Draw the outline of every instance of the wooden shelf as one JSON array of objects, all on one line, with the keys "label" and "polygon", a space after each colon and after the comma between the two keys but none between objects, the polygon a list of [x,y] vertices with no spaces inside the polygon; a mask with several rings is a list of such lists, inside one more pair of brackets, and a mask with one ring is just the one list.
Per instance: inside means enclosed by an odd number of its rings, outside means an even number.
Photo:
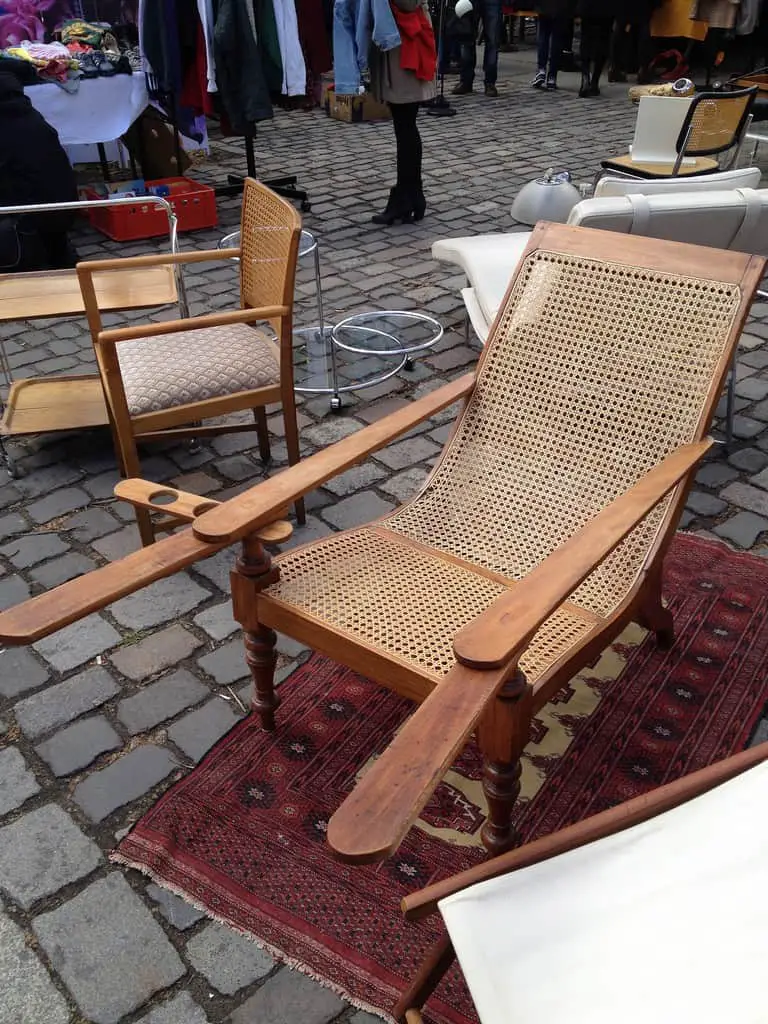
[{"label": "wooden shelf", "polygon": [[[0,323],[9,321],[84,315],[84,305],[76,272],[72,269],[25,274],[0,274]],[[94,280],[99,307],[104,312],[135,308],[145,308],[175,303],[178,298],[173,268],[168,265],[155,267],[145,267],[129,270],[106,271],[95,275]]]},{"label": "wooden shelf", "polygon": [[100,379],[97,375],[64,377],[44,377],[20,380],[12,383],[5,409],[0,425],[0,435],[10,436],[92,428],[102,426],[108,426],[109,422]]}]

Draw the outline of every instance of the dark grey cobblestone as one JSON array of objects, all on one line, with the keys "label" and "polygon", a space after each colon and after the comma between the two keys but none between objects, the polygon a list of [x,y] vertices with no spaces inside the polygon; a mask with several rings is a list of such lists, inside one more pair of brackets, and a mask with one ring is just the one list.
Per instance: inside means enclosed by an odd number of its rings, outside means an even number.
[{"label": "dark grey cobblestone", "polygon": [[37,754],[46,762],[57,777],[65,776],[88,766],[101,754],[118,749],[122,746],[122,740],[105,718],[101,716],[94,716],[79,720],[65,729],[61,730],[35,748]]},{"label": "dark grey cobblestone", "polygon": [[185,669],[181,669],[149,685],[143,686],[137,694],[120,702],[117,709],[118,717],[130,734],[136,734],[146,731],[175,716],[185,709],[201,701],[209,692],[206,686]]},{"label": "dark grey cobblestone", "polygon": [[92,821],[99,822],[117,809],[145,794],[177,768],[177,762],[169,751],[152,744],[145,744],[123,755],[106,767],[91,774],[74,789],[73,798]]},{"label": "dark grey cobblestone", "polygon": [[56,909],[34,918],[33,927],[42,947],[74,998],[82,1014],[97,1024],[117,1024],[121,1017],[143,1005],[150,996],[172,984],[185,974],[185,966],[150,912],[119,873],[113,872]]},{"label": "dark grey cobblestone", "polygon": [[90,874],[104,859],[97,845],[82,832],[68,814],[55,804],[49,804],[24,815],[11,824],[0,829],[0,885],[17,904],[28,910],[37,901]]},{"label": "dark grey cobblestone", "polygon": [[[275,965],[268,974],[253,974],[259,951],[131,870],[107,876],[126,878],[118,893],[105,892],[106,855],[145,808],[239,719],[228,686],[247,704],[251,689],[241,641],[227,598],[232,549],[25,651],[0,651],[0,797],[9,807],[0,823],[24,857],[39,831],[59,844],[43,870],[33,855],[4,872],[0,854],[0,883],[15,923],[0,958],[0,1024],[140,1024],[374,1024],[379,1019],[353,1010],[304,976]],[[391,125],[341,126],[318,115],[280,112],[259,130],[259,170],[270,175],[294,166],[298,153],[314,155],[300,167],[315,204],[305,223],[320,236],[327,316],[332,320],[379,307],[422,309],[439,317],[446,331],[438,345],[388,382],[344,396],[344,413],[330,416],[327,395],[299,398],[302,453],[309,454],[401,407],[470,368],[482,349],[473,335],[465,341],[460,274],[431,260],[429,248],[435,237],[510,230],[509,206],[521,185],[550,164],[569,167],[577,181],[591,179],[598,157],[624,149],[637,110],[626,102],[626,86],[607,84],[597,102],[576,99],[577,77],[566,75],[557,95],[535,96],[528,87],[532,50],[502,57],[501,96],[491,104],[481,95],[455,99],[456,119],[421,118],[430,207],[424,222],[375,231],[368,217],[385,199],[394,158]],[[140,547],[130,506],[112,499],[118,475],[107,431],[9,441],[23,476],[0,480],[0,608],[88,566],[116,559]],[[695,497],[682,517],[683,528],[768,555],[768,303],[757,303],[745,328],[737,369],[737,438],[730,450],[719,446],[699,471]],[[372,458],[308,497],[309,521],[283,548],[288,549],[383,513],[417,491],[451,429],[455,408],[445,410]],[[142,446],[142,472],[146,477],[225,498],[282,469],[287,463],[281,415],[268,409],[274,460],[262,466],[253,432],[221,438],[192,452],[186,443]],[[51,373],[68,364],[94,371],[90,340],[82,320],[0,325],[20,375]],[[194,312],[206,312],[236,303],[236,267],[209,265],[192,268],[187,279]],[[215,161],[191,171],[215,182],[244,165],[241,141],[214,139]],[[83,258],[157,251],[163,242],[138,242],[119,247],[83,228],[77,244]],[[188,248],[210,248],[238,221],[238,199],[219,199],[220,228],[196,233],[183,241]],[[304,260],[298,272],[296,323],[311,324],[316,318],[312,269]],[[343,381],[389,369],[378,358],[339,357]],[[225,981],[216,935],[243,952],[244,973]],[[301,645],[281,639],[277,681],[284,680],[304,653]],[[38,956],[23,940],[34,941],[34,913],[53,927]],[[77,776],[58,779],[48,765],[62,749]],[[112,327],[148,319],[143,311],[105,317]],[[92,728],[126,749],[97,749]],[[48,828],[46,816],[54,806],[69,824]],[[5,970],[10,948],[23,952],[25,962]],[[725,401],[720,402],[714,431],[721,439]],[[174,314],[160,309],[150,317],[160,323]],[[768,738],[767,718],[753,738]],[[17,1018],[20,992],[26,1016]]]},{"label": "dark grey cobblestone", "polygon": [[233,995],[245,987],[265,977],[275,967],[275,961],[252,941],[218,922],[210,922],[187,943],[186,951],[192,966],[200,972],[216,990],[225,995]]}]

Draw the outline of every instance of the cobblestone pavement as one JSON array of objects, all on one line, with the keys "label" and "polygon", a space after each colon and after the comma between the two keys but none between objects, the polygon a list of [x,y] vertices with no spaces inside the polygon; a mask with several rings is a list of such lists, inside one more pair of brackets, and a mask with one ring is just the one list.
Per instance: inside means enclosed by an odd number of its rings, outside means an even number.
[{"label": "cobblestone pavement", "polygon": [[[227,552],[28,648],[0,652],[0,1019],[5,1024],[215,1024],[374,1023],[308,979],[280,967],[246,940],[216,924],[137,874],[110,867],[106,856],[127,827],[237,719],[237,709],[218,696],[227,684],[247,690],[245,665],[227,601]],[[307,454],[383,415],[475,363],[479,345],[464,341],[458,279],[430,260],[430,244],[438,237],[510,229],[510,203],[519,186],[552,163],[588,181],[601,154],[620,151],[630,132],[634,113],[621,86],[608,86],[601,100],[579,101],[575,75],[563,76],[559,94],[534,94],[527,86],[533,59],[528,51],[503,57],[499,100],[474,95],[456,101],[458,117],[447,119],[422,118],[429,214],[421,224],[381,230],[369,225],[369,216],[384,202],[393,163],[391,125],[334,123],[320,113],[281,113],[259,132],[258,165],[264,176],[298,170],[314,201],[305,223],[320,236],[326,301],[332,319],[359,308],[415,308],[437,315],[447,329],[436,350],[390,382],[349,398],[342,416],[330,415],[326,398],[308,398],[300,407],[303,449]],[[24,474],[16,480],[0,478],[0,607],[7,607],[138,547],[130,510],[110,497],[118,477],[107,433],[11,445]],[[739,363],[737,445],[716,450],[700,472],[683,527],[764,556],[768,551],[768,305],[758,304],[743,339]],[[296,533],[296,542],[364,521],[407,497],[420,484],[448,431],[443,415],[310,497],[308,526]],[[148,449],[143,464],[145,476],[223,499],[265,476],[250,433],[219,438],[195,453],[185,446]],[[14,370],[25,376],[93,370],[90,339],[80,321],[38,321],[4,327]],[[231,264],[196,266],[187,277],[194,313],[223,308],[235,301],[236,270]],[[221,229],[184,238],[184,248],[210,247],[239,219],[236,199],[220,203]],[[245,164],[239,142],[217,144],[219,163],[200,172],[221,178]],[[146,243],[119,247],[87,234],[79,246],[84,257],[148,251]],[[311,321],[314,305],[309,267],[300,276],[298,320]],[[282,676],[307,653],[281,639]],[[284,463],[279,416],[273,416],[275,460],[268,473]]]}]

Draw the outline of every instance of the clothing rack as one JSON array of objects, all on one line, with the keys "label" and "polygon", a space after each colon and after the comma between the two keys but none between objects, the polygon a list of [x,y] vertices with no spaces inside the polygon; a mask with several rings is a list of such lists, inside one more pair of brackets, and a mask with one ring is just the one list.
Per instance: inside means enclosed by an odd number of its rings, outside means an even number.
[{"label": "clothing rack", "polygon": [[[297,187],[298,176],[293,174],[263,180],[263,184],[282,197],[300,203],[302,212],[309,212],[311,208],[311,202],[306,191]],[[217,186],[215,190],[217,195],[229,197],[241,194],[244,187],[245,176],[230,173],[227,185]],[[257,178],[254,148],[255,130],[244,135],[246,156],[247,176],[253,178]],[[175,130],[178,139],[178,133],[174,125]]]}]

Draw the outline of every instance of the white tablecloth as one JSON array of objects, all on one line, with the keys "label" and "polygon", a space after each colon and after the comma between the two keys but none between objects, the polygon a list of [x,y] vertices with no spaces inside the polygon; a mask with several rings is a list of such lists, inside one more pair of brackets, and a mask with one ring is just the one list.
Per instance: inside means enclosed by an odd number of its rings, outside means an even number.
[{"label": "white tablecloth", "polygon": [[63,146],[111,141],[123,135],[148,104],[145,75],[141,72],[130,75],[125,74],[81,80],[78,92],[70,94],[55,84],[39,84],[25,87],[25,91],[34,106],[57,131]]}]

